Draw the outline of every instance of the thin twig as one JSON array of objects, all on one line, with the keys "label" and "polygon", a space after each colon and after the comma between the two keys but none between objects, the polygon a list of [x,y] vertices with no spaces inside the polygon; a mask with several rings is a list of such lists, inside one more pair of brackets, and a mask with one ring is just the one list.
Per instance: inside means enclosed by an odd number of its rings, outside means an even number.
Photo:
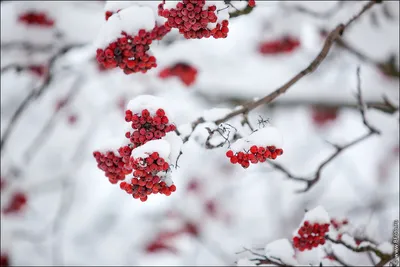
[{"label": "thin twig", "polygon": [[51,57],[48,64],[48,73],[45,79],[41,85],[37,88],[33,89],[26,97],[18,107],[16,111],[12,116],[10,122],[4,131],[1,141],[0,146],[0,150],[2,154],[4,146],[18,121],[22,115],[36,99],[38,99],[50,86],[54,78],[54,74],[52,68],[54,67],[55,63],[58,59],[64,55],[69,51],[75,48],[83,46],[80,44],[76,45],[68,45],[64,47]]},{"label": "thin twig", "polygon": [[[309,74],[313,73],[327,56],[330,50],[334,44],[341,36],[347,27],[348,27],[355,21],[364,13],[378,2],[373,0],[365,5],[362,9],[345,24],[340,24],[330,32],[326,39],[322,49],[315,59],[304,69],[296,75],[283,85],[268,95],[258,100],[252,101],[245,104],[240,108],[235,110],[224,117],[213,122],[218,125],[240,114],[247,113],[252,110],[263,104],[267,104],[273,101],[278,97],[283,94],[296,83]],[[204,118],[201,117],[192,123],[192,132],[200,124],[205,122]],[[185,137],[183,141],[187,142],[191,135]]]},{"label": "thin twig", "polygon": [[362,136],[350,142],[345,145],[340,145],[334,144],[335,152],[323,161],[318,167],[311,179],[296,176],[291,173],[282,166],[274,162],[268,161],[274,168],[284,173],[289,179],[297,181],[305,182],[306,186],[304,189],[296,191],[300,194],[309,190],[320,180],[323,169],[333,160],[337,157],[344,151],[349,148],[365,140],[374,135],[377,135],[381,133],[377,129],[370,125],[366,118],[365,109],[365,104],[364,106],[361,90],[360,70],[358,66],[357,71],[357,99],[359,103],[359,109],[362,119],[364,125],[368,128],[369,132]]}]

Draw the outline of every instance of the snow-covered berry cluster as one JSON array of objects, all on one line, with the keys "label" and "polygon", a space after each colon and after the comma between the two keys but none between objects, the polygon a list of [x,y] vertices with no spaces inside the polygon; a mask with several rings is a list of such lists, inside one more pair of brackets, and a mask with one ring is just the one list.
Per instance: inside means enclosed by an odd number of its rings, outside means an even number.
[{"label": "snow-covered berry cluster", "polygon": [[329,224],[323,224],[315,223],[311,224],[309,221],[305,221],[302,227],[298,231],[298,236],[293,237],[293,241],[294,247],[298,248],[300,251],[309,250],[316,247],[320,245],[325,245],[325,235],[329,229]]},{"label": "snow-covered berry cluster", "polygon": [[330,219],[328,213],[320,205],[305,214],[303,221],[300,225],[299,229],[294,233],[293,242],[294,247],[302,251],[306,250],[310,250],[320,245],[324,245],[326,241],[325,236],[328,233],[330,224]]},{"label": "snow-covered berry cluster", "polygon": [[249,168],[250,163],[255,164],[264,162],[268,159],[275,159],[279,156],[283,154],[283,150],[274,146],[265,146],[267,147],[253,145],[248,152],[239,152],[235,153],[231,150],[226,151],[226,155],[230,160],[231,164],[240,164],[244,168]]},{"label": "snow-covered berry cluster", "polygon": [[168,196],[173,192],[175,192],[176,188],[172,183],[169,187],[166,182],[162,181],[162,177],[166,175],[166,173],[169,169],[169,163],[157,152],[148,152],[146,157],[131,157],[130,161],[133,169],[133,178],[128,182],[123,182],[120,184],[120,188],[125,191],[129,194],[132,194],[133,198],[139,199],[143,202],[147,200],[147,196],[153,194],[159,193]]},{"label": "snow-covered berry cluster", "polygon": [[299,47],[300,46],[300,42],[297,38],[289,36],[285,36],[285,37],[273,41],[269,41],[263,42],[259,45],[259,52],[264,55],[276,54],[289,53],[293,51]]},{"label": "snow-covered berry cluster", "polygon": [[[133,132],[129,131],[125,133],[125,137],[129,139],[129,144],[121,147],[116,151],[107,148],[105,153],[96,150],[93,154],[98,164],[98,168],[105,172],[106,176],[112,184],[120,183],[120,188],[135,198],[146,202],[148,195],[160,193],[168,196],[177,189],[170,178],[170,170],[171,163],[177,159],[182,141],[175,133],[176,126],[170,122],[171,116],[163,101],[153,96],[144,95],[136,98],[130,101],[125,112],[125,121],[131,124],[129,128],[134,130]],[[120,140],[115,144],[121,144]]]},{"label": "snow-covered berry cluster", "polygon": [[18,17],[19,22],[29,25],[33,25],[43,27],[53,27],[54,25],[54,20],[48,17],[48,16],[45,12],[41,12],[31,11],[22,14]]},{"label": "snow-covered berry cluster", "polygon": [[282,144],[282,138],[278,130],[274,127],[270,126],[267,126],[254,132],[247,137],[237,140],[226,153],[226,155],[230,160],[231,164],[240,164],[244,168],[248,168],[250,165],[250,163],[255,164],[264,162],[268,159],[275,159],[279,156],[283,154],[283,149],[281,148]]},{"label": "snow-covered berry cluster", "polygon": [[168,3],[170,2],[164,0],[158,7],[158,15],[167,19],[166,25],[170,28],[174,28],[179,29],[179,33],[183,34],[186,39],[195,39],[208,38],[211,36],[215,38],[226,38],[229,31],[228,24],[229,26],[229,15],[228,10],[222,1],[218,2],[219,1],[193,0],[187,0],[179,1],[178,3],[174,2]]},{"label": "snow-covered berry cluster", "polygon": [[130,156],[132,151],[132,147],[131,144],[118,148],[118,155],[112,151],[107,151],[106,153],[102,153],[98,151],[93,152],[93,155],[96,160],[98,168],[105,172],[105,176],[109,179],[110,183],[115,184],[119,181],[124,180],[126,175],[131,174],[132,170],[129,165]]},{"label": "snow-covered berry cluster", "polygon": [[130,140],[134,147],[140,146],[151,140],[157,140],[162,138],[169,132],[176,130],[176,126],[170,123],[168,117],[163,109],[157,109],[154,115],[150,114],[149,109],[144,109],[139,113],[135,114],[130,110],[126,110],[125,115],[125,122],[131,122],[131,127],[134,131],[133,132],[129,131],[126,132],[125,136]]},{"label": "snow-covered berry cluster", "polygon": [[196,78],[198,72],[196,68],[186,63],[181,63],[181,62],[169,67],[164,69],[159,73],[159,77],[163,79],[170,77],[176,76],[177,77],[187,86],[191,85],[195,82]]}]

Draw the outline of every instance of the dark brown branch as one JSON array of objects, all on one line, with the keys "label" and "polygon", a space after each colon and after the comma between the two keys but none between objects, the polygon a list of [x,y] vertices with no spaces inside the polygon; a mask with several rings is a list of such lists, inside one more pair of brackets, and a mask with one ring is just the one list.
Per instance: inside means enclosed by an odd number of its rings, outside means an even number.
[{"label": "dark brown branch", "polygon": [[54,78],[54,74],[52,69],[54,66],[56,61],[65,54],[72,49],[83,46],[80,44],[76,45],[68,45],[64,47],[51,57],[48,64],[48,72],[45,79],[41,85],[37,88],[33,89],[22,102],[18,107],[16,111],[12,116],[9,124],[6,128],[3,134],[0,145],[0,151],[3,152],[4,146],[8,139],[16,124],[25,110],[27,110],[31,104],[38,98],[48,89]]},{"label": "dark brown branch", "polygon": [[364,135],[350,142],[345,145],[341,145],[333,144],[335,148],[335,152],[323,161],[319,166],[315,172],[312,179],[308,179],[303,177],[299,177],[294,175],[288,171],[282,166],[274,162],[268,161],[274,168],[286,174],[289,179],[297,181],[306,182],[306,186],[305,189],[297,191],[299,193],[305,192],[309,190],[320,180],[323,169],[332,161],[337,157],[344,151],[349,148],[365,140],[374,135],[380,134],[380,132],[372,126],[370,124],[367,120],[365,114],[365,104],[364,106],[361,90],[360,70],[361,69],[357,68],[357,99],[359,103],[359,109],[362,119],[363,123],[369,131]]},{"label": "dark brown branch", "polygon": [[[283,85],[270,94],[258,100],[249,102],[245,104],[240,108],[228,114],[224,117],[213,122],[218,125],[240,114],[247,113],[261,105],[270,103],[278,97],[283,94],[296,83],[309,74],[313,73],[327,56],[330,50],[334,44],[341,36],[347,27],[351,25],[355,21],[364,13],[378,2],[373,0],[365,5],[360,11],[345,24],[340,24],[330,32],[326,39],[322,49],[315,59],[304,69],[296,75]],[[200,118],[192,123],[192,131],[201,123],[205,122],[204,118]],[[190,135],[184,138],[184,142],[188,141]]]},{"label": "dark brown branch", "polygon": [[358,253],[367,252],[371,252],[381,259],[381,261],[375,266],[383,266],[382,262],[383,263],[385,264],[394,258],[394,253],[392,254],[387,254],[383,252],[378,249],[373,245],[369,245],[360,247],[355,247],[342,241],[343,240],[336,240],[332,238],[328,235],[324,237],[331,242],[335,244],[337,244],[341,245],[354,252]]}]

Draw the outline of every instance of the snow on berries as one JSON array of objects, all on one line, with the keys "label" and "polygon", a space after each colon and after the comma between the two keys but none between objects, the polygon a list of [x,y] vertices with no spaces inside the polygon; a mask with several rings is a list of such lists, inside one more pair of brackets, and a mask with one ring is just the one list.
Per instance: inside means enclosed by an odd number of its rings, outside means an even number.
[{"label": "snow on berries", "polygon": [[196,78],[198,72],[196,68],[186,63],[180,62],[179,62],[170,67],[168,67],[163,70],[159,73],[159,77],[163,79],[170,77],[176,76],[177,77],[187,86],[191,85],[195,82]]},{"label": "snow on berries", "polygon": [[151,33],[155,26],[155,19],[154,14],[151,8],[134,5],[122,10],[118,13],[110,17],[106,23],[104,24],[96,41],[96,45],[98,48],[96,52],[96,58],[99,64],[103,65],[106,69],[110,69],[119,67],[123,70],[125,74],[130,74],[139,72],[146,73],[148,70],[157,66],[155,57],[151,55],[150,46],[152,42]]},{"label": "snow on berries", "polygon": [[330,224],[330,219],[328,213],[320,205],[312,210],[308,211],[305,215],[303,220],[293,238],[293,246],[301,251],[310,250],[320,245],[324,245],[326,241],[324,236],[328,233]]},{"label": "snow on berries", "polygon": [[288,53],[292,52],[300,46],[300,42],[297,38],[290,36],[285,36],[277,40],[261,42],[258,49],[260,53],[264,55],[281,54]]},{"label": "snow on berries", "polygon": [[[132,100],[128,103],[125,115],[125,121],[129,123],[130,130],[125,133],[125,138],[121,147],[121,140],[117,139],[110,144],[104,149],[95,151],[93,155],[96,159],[98,168],[104,172],[106,176],[113,185],[119,183],[120,188],[135,198],[146,202],[148,195],[160,193],[168,196],[177,189],[176,188],[171,178],[171,168],[178,158],[181,147],[183,143],[180,137],[174,132],[176,128],[170,121],[172,115],[165,103],[162,99],[149,95],[141,95]],[[111,148],[118,148],[116,151]]]},{"label": "snow on berries", "polygon": [[45,12],[29,11],[22,14],[18,17],[18,21],[25,24],[29,26],[37,26],[49,28],[54,26],[54,20],[49,17]]},{"label": "snow on berries", "polygon": [[254,132],[249,136],[238,140],[231,146],[231,149],[226,152],[226,156],[230,159],[231,164],[240,164],[244,168],[248,168],[250,165],[250,163],[255,164],[264,162],[268,159],[275,159],[279,156],[283,154],[282,143],[282,138],[279,132],[276,128],[271,126],[266,127],[261,129]]},{"label": "snow on berries", "polygon": [[175,28],[179,30],[179,33],[183,34],[186,39],[195,39],[208,38],[211,36],[215,38],[226,38],[229,31],[229,15],[227,5],[222,1],[191,0],[175,1],[164,1],[158,5],[158,15],[167,19],[166,25],[170,28]]},{"label": "snow on berries", "polygon": [[176,191],[176,187],[172,182],[167,172],[170,168],[170,161],[171,147],[170,143],[164,140],[153,140],[133,150],[130,162],[133,169],[133,178],[120,184],[120,188],[130,194],[136,199],[140,199],[143,202],[147,200],[148,195],[160,193],[169,196],[171,193]]},{"label": "snow on berries", "polygon": [[135,148],[151,140],[155,140],[160,139],[168,133],[176,130],[176,126],[170,122],[170,114],[164,107],[165,105],[156,98],[148,95],[143,95],[132,100],[128,103],[128,107],[125,113],[125,121],[132,124],[129,130],[125,133],[125,137],[128,138]]}]

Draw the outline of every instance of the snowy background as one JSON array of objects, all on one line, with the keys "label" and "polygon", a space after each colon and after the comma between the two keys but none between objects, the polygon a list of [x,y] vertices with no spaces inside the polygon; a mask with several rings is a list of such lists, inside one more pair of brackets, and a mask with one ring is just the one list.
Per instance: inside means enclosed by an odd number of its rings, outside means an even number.
[{"label": "snowy background", "polygon": [[[242,257],[243,247],[260,249],[275,240],[286,238],[291,240],[293,232],[302,220],[305,211],[322,205],[332,218],[347,218],[360,234],[378,242],[391,241],[393,219],[398,219],[399,197],[399,112],[388,113],[368,108],[367,119],[383,133],[346,150],[325,168],[318,184],[306,193],[295,193],[306,184],[291,180],[267,164],[259,164],[246,169],[230,164],[225,155],[228,147],[206,150],[198,138],[192,138],[184,145],[178,168],[172,174],[177,191],[168,197],[162,195],[150,196],[146,203],[135,200],[108,181],[97,167],[92,152],[109,139],[124,134],[124,106],[137,95],[148,94],[162,97],[174,112],[174,121],[177,126],[192,122],[212,108],[233,108],[240,103],[269,94],[309,64],[319,52],[324,41],[320,29],[331,30],[339,23],[346,21],[362,7],[365,1],[350,1],[330,16],[316,17],[298,10],[299,5],[316,13],[324,13],[336,7],[338,1],[316,1],[290,2],[258,1],[252,13],[230,19],[228,39],[185,40],[174,29],[162,40],[151,45],[159,66],[145,74],[126,75],[119,69],[100,71],[95,58],[96,48],[93,43],[104,21],[104,1],[37,2],[1,1],[1,124],[2,140],[16,110],[31,92],[46,83],[40,96],[31,100],[17,121],[1,150],[1,206],[6,208],[15,192],[26,193],[27,203],[19,212],[1,214],[1,253],[8,256],[12,265],[231,265]],[[373,62],[384,63],[393,57],[395,69],[399,67],[399,1],[390,1],[375,7],[357,21],[345,32],[344,40],[366,58],[335,46],[317,71],[303,79],[270,105],[258,108],[250,113],[250,121],[256,128],[259,115],[268,120],[282,133],[284,154],[275,161],[292,173],[307,177],[313,174],[321,162],[335,150],[327,141],[335,143],[349,142],[368,132],[356,107],[356,68],[360,65],[362,90],[365,103],[383,103],[383,95],[397,106],[399,99],[399,79],[383,73]],[[258,50],[259,43],[281,38],[284,34],[299,39],[301,45],[291,53],[275,55],[262,55]],[[158,72],[178,62],[188,63],[198,70],[197,80],[189,88],[177,78],[159,79]],[[53,28],[31,27],[18,22],[18,16],[32,9],[43,11],[56,21]],[[14,66],[44,65],[60,50],[69,45],[76,46],[54,62],[50,72],[52,79],[48,81],[25,68],[19,69]],[[313,118],[315,104],[339,107],[336,119],[320,125]],[[350,252],[339,245],[333,248],[350,264],[366,264],[370,262],[366,254]],[[295,252],[299,262],[317,264],[323,249],[305,253]],[[55,109],[65,97],[69,100],[61,109]]]}]

